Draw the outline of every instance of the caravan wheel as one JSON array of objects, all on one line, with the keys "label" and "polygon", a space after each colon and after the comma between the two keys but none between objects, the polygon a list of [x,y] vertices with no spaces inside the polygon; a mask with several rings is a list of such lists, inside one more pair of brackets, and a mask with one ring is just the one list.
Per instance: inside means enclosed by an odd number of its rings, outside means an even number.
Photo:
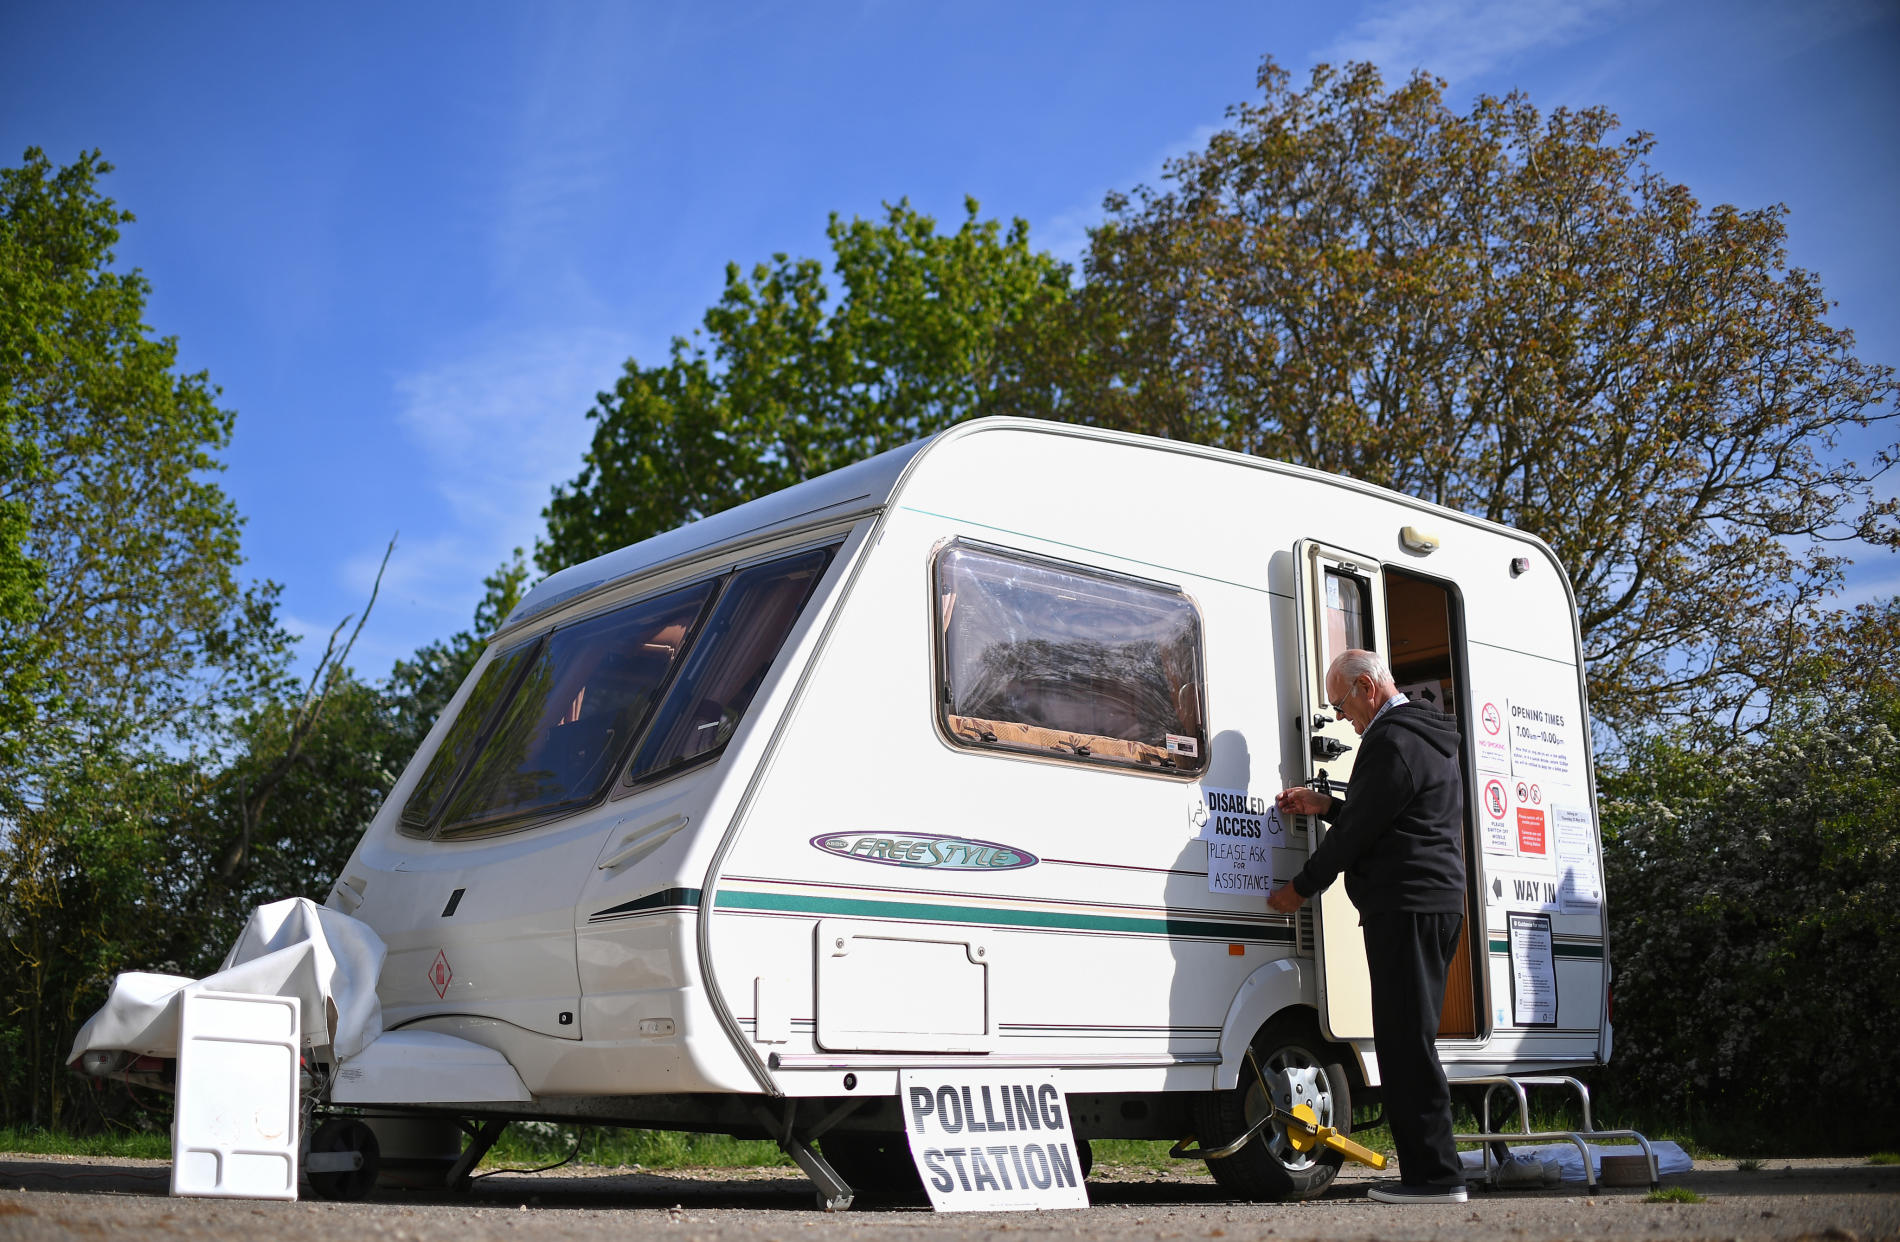
[{"label": "caravan wheel", "polygon": [[[1233,1090],[1210,1093],[1201,1102],[1199,1140],[1203,1148],[1217,1148],[1235,1140],[1272,1111],[1273,1104],[1286,1111],[1304,1102],[1312,1107],[1319,1123],[1346,1133],[1350,1130],[1352,1108],[1347,1075],[1332,1049],[1304,1022],[1276,1019],[1263,1027],[1253,1044],[1253,1065],[1242,1065],[1240,1084]],[[1223,1188],[1250,1201],[1304,1199],[1320,1195],[1330,1185],[1343,1161],[1343,1155],[1322,1147],[1303,1152],[1295,1149],[1282,1125],[1270,1123],[1246,1145],[1227,1157],[1206,1160],[1209,1170]]]},{"label": "caravan wheel", "polygon": [[305,1171],[312,1191],[320,1198],[335,1201],[356,1201],[366,1198],[376,1187],[380,1166],[380,1147],[374,1134],[365,1123],[355,1117],[338,1117],[323,1122],[312,1135],[309,1149],[312,1155],[335,1153],[357,1153],[362,1157],[357,1168],[339,1171]]}]

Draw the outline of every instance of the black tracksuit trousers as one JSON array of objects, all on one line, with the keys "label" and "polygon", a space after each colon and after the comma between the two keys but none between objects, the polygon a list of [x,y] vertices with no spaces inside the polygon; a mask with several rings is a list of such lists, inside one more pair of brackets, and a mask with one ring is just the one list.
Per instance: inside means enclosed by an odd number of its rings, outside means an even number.
[{"label": "black tracksuit trousers", "polygon": [[1463,1186],[1465,1178],[1454,1143],[1449,1087],[1435,1048],[1449,965],[1457,950],[1463,914],[1391,912],[1361,916],[1369,971],[1375,1048],[1379,1066],[1385,1115],[1390,1127],[1404,1185]]}]

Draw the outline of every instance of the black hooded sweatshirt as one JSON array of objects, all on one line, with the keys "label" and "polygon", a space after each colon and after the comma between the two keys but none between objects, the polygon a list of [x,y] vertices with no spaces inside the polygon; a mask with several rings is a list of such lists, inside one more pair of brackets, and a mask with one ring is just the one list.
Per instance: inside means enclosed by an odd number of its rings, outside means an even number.
[{"label": "black hooded sweatshirt", "polygon": [[1345,801],[1335,797],[1324,816],[1333,826],[1292,882],[1299,895],[1309,898],[1324,890],[1343,871],[1348,895],[1362,915],[1386,912],[1463,913],[1466,906],[1462,844],[1463,796],[1456,723],[1430,705],[1410,701],[1383,712],[1365,732]]}]

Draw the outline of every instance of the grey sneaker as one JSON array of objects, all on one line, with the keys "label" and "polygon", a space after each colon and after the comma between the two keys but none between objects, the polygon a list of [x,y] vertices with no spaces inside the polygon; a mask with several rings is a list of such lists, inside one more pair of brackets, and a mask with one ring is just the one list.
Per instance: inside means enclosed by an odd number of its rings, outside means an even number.
[{"label": "grey sneaker", "polygon": [[1561,1180],[1561,1165],[1556,1161],[1541,1161],[1533,1157],[1513,1154],[1510,1158],[1499,1163],[1492,1173],[1491,1184],[1498,1189],[1517,1189],[1536,1188],[1554,1185]]},{"label": "grey sneaker", "polygon": [[1452,1186],[1410,1185],[1399,1182],[1372,1186],[1368,1194],[1373,1201],[1389,1203],[1466,1203],[1468,1199],[1466,1187],[1462,1185]]}]

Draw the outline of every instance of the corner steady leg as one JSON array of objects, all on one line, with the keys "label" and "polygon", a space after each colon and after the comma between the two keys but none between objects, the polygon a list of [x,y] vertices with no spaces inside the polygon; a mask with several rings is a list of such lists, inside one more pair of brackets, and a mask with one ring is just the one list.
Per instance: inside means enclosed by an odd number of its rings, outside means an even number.
[{"label": "corner steady leg", "polygon": [[447,1189],[457,1193],[466,1192],[471,1182],[474,1168],[499,1138],[508,1123],[505,1119],[485,1121],[469,1132],[469,1144],[444,1178]]},{"label": "corner steady leg", "polygon": [[809,1143],[859,1105],[859,1101],[852,1101],[812,1127],[805,1139],[792,1133],[797,1101],[788,1099],[784,1104],[783,1117],[776,1117],[762,1105],[754,1105],[751,1111],[783,1151],[792,1158],[816,1187],[818,1207],[827,1212],[848,1211],[854,1199],[853,1190]]}]

